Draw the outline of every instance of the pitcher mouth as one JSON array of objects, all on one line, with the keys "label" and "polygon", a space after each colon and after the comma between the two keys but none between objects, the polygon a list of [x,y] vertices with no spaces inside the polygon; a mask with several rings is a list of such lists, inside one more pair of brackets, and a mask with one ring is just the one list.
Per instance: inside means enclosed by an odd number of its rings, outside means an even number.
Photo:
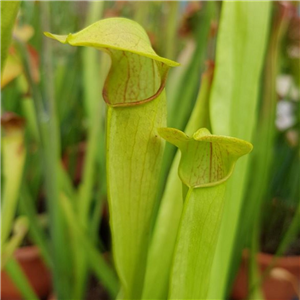
[{"label": "pitcher mouth", "polygon": [[224,136],[212,135],[206,128],[202,128],[195,132],[192,137],[187,136],[184,132],[173,128],[159,128],[158,131],[162,137],[179,148],[181,152],[181,157],[179,165],[178,174],[182,182],[189,188],[200,188],[211,187],[222,184],[229,179],[233,172],[235,164],[238,158],[250,152],[253,148],[251,144],[245,141],[235,138]]}]

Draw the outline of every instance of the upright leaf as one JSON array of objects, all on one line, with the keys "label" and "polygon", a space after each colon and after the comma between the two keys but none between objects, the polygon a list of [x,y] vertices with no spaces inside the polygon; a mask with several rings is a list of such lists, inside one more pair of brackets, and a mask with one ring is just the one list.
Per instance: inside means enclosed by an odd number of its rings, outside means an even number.
[{"label": "upright leaf", "polygon": [[169,68],[179,64],[159,56],[153,50],[147,35],[141,26],[134,22],[123,18],[112,18],[97,22],[77,33],[66,36],[60,36],[46,33],[46,35],[63,43],[67,43],[74,46],[90,46],[102,50],[111,57],[111,67],[105,82],[103,92],[103,98],[108,105],[107,120],[107,171],[108,189],[114,257],[116,266],[122,285],[124,299],[133,299],[141,297],[152,218],[159,173],[164,145],[163,141],[158,135],[156,127],[166,126],[166,102],[164,88]]},{"label": "upright leaf", "polygon": [[1,1],[1,72],[2,72],[10,43],[11,41],[12,31],[13,27],[19,7],[20,1]]},{"label": "upright leaf", "polygon": [[[213,133],[234,136],[251,141],[253,131],[255,127],[255,115],[257,107],[258,94],[263,61],[266,46],[271,2],[228,2],[223,3],[217,43],[216,66],[210,102],[211,124]],[[228,183],[226,194],[226,205],[213,270],[209,297],[215,299],[224,298],[227,291],[229,272],[234,259],[233,255],[238,227],[241,220],[241,210],[245,187],[246,173],[248,166],[248,157],[237,164],[235,172]]]},{"label": "upright leaf", "polygon": [[[103,60],[104,53],[101,53],[96,49],[89,47],[85,47],[82,51],[84,90],[84,103],[88,121],[87,142],[85,157],[85,161],[82,173],[82,179],[78,191],[78,205],[79,217],[83,225],[88,228],[91,233],[90,218],[89,213],[91,209],[93,198],[93,193],[96,181],[97,159],[100,156],[102,170],[105,170],[104,155],[105,151],[104,134],[105,130],[104,125],[104,113],[105,105],[102,100],[101,93],[103,86],[105,77],[107,70],[102,67],[102,70],[99,69],[99,65],[103,66],[104,58]],[[88,272],[85,255],[82,251],[77,251],[76,259],[77,271],[76,273],[77,277],[73,297],[76,298],[82,298],[86,291]],[[101,1],[97,2],[88,2],[88,11],[86,21],[87,25],[100,19],[103,13],[103,9],[105,2]],[[100,174],[102,185],[105,185],[104,172]],[[99,220],[102,211],[95,209]]]},{"label": "upright leaf", "polygon": [[5,265],[8,260],[13,257],[15,250],[19,247],[28,231],[29,223],[28,219],[24,216],[19,216],[15,221],[13,225],[12,234],[12,235],[4,246],[1,251],[1,269],[5,268]]},{"label": "upright leaf", "polygon": [[[204,3],[200,13],[199,23],[195,35],[195,40],[196,44],[195,49],[188,62],[186,67],[182,71],[178,70],[181,74],[176,78],[172,78],[167,86],[168,100],[168,126],[177,128],[183,130],[185,127],[195,104],[197,97],[197,93],[199,89],[199,83],[201,76],[201,72],[204,68],[205,56],[209,42],[209,35],[212,23],[216,15],[216,3],[213,1],[208,1]],[[159,197],[162,196],[166,180],[176,152],[175,146],[167,144],[163,158],[162,171],[161,171],[159,187]],[[197,126],[198,128],[202,126]]]},{"label": "upright leaf", "polygon": [[[178,229],[183,206],[182,195],[182,186],[178,174],[178,167],[180,159],[180,151],[178,150],[172,164],[163,196],[161,200],[159,211],[155,224],[147,262],[147,268],[143,294],[143,299],[167,299],[169,284],[169,279],[171,268],[173,255]],[[201,82],[201,88],[192,114],[185,130],[187,134],[191,134],[196,131],[199,127],[209,127],[208,103],[209,95],[213,73],[213,64],[209,63],[207,71],[203,74]]]},{"label": "upright leaf", "polygon": [[38,300],[38,298],[30,283],[29,284],[28,279],[21,267],[20,265],[15,258],[11,258],[7,263],[5,269],[5,270],[8,274],[14,283],[18,288],[20,292],[24,297],[24,299]]},{"label": "upright leaf", "polygon": [[178,130],[170,128],[160,128],[159,132],[161,136],[179,148],[181,152],[181,158],[179,166],[179,176],[182,182],[188,189],[185,199],[183,211],[175,249],[171,274],[169,295],[169,299],[206,299],[209,286],[210,276],[222,216],[226,182],[231,175],[236,161],[238,158],[248,153],[252,150],[252,145],[244,141],[235,138],[211,135],[207,129],[203,128],[198,130],[191,138]]},{"label": "upright leaf", "polygon": [[[285,4],[280,4],[276,6],[275,16],[273,19],[272,26],[263,77],[262,98],[257,124],[259,129],[255,132],[253,141],[255,148],[249,169],[249,173],[247,193],[247,197],[250,204],[244,204],[244,211],[247,211],[248,221],[243,224],[245,228],[240,234],[244,234],[245,230],[252,235],[251,244],[251,250],[249,262],[249,267],[250,273],[249,280],[250,286],[258,281],[259,273],[256,257],[259,247],[261,219],[263,209],[262,205],[266,199],[269,199],[269,184],[270,186],[272,161],[274,160],[274,144],[277,131],[275,125],[277,99],[276,88],[276,80],[278,73],[280,50],[281,44],[292,16],[291,9],[293,7]],[[260,288],[257,284],[256,287],[249,297],[255,299]],[[255,226],[251,223],[255,221]],[[252,176],[258,174],[261,176]]]},{"label": "upright leaf", "polygon": [[3,128],[2,147],[3,175],[4,182],[3,187],[3,192],[1,204],[2,204],[1,233],[1,245],[3,246],[10,235],[16,212],[23,172],[26,154],[24,142],[24,120],[13,113],[6,113],[2,116],[1,123]]}]

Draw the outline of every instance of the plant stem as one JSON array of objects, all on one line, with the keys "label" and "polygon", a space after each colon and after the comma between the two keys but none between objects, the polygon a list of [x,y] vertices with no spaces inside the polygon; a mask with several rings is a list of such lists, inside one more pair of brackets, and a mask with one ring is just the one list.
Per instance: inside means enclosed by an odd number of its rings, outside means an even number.
[{"label": "plant stem", "polygon": [[164,55],[170,59],[175,59],[175,47],[174,47],[176,35],[176,31],[178,23],[178,10],[180,2],[178,1],[171,1],[166,3],[169,7],[168,17],[166,21],[167,24],[166,29],[166,35],[165,53]]},{"label": "plant stem", "polygon": [[[102,63],[100,60],[101,53],[96,49],[86,47],[81,50],[82,51],[83,69],[84,93],[84,102],[89,124],[90,129],[94,124],[94,122],[95,110],[97,110],[98,104],[102,100],[101,93],[103,83],[101,77],[99,81],[99,76],[101,72],[99,69]],[[105,1],[97,1],[93,2],[88,2],[88,10],[85,25],[88,26],[93,23],[97,21],[102,17],[104,5]]]},{"label": "plant stem", "polygon": [[178,174],[182,182],[186,187],[182,192],[186,197],[182,214],[173,258],[173,262],[170,279],[169,299],[207,299],[207,295],[210,282],[210,277],[218,239],[218,234],[221,222],[225,195],[225,185],[233,172],[234,166],[238,158],[249,153],[252,149],[252,145],[242,140],[225,136],[212,135],[206,128],[200,128],[190,137],[181,131],[173,128],[159,128],[158,131],[161,137],[162,137],[179,148],[181,152],[181,159],[179,165]]},{"label": "plant stem", "polygon": [[39,248],[44,259],[47,265],[53,270],[53,263],[51,255],[49,249],[49,245],[46,237],[38,221],[37,216],[37,212],[34,206],[34,201],[30,196],[27,188],[24,182],[21,188],[21,192],[20,209],[22,213],[26,215],[29,221],[30,225],[29,229],[29,233],[32,237],[32,238],[35,243]]},{"label": "plant stem", "polygon": [[68,225],[71,230],[76,236],[84,247],[87,253],[87,260],[91,269],[93,269],[99,279],[107,289],[111,296],[112,297],[116,297],[119,286],[117,277],[116,276],[112,269],[107,263],[102,256],[102,254],[98,252],[89,238],[88,239],[87,231],[83,228],[78,223],[76,219],[77,217],[73,211],[72,205],[69,199],[62,194],[61,200],[61,204],[64,211],[65,215]]},{"label": "plant stem", "polygon": [[[67,274],[69,269],[68,264],[68,254],[66,240],[64,230],[64,225],[59,204],[59,185],[58,181],[59,153],[59,140],[56,119],[57,121],[53,96],[51,90],[47,100],[48,100],[47,107],[44,105],[41,93],[33,79],[30,67],[28,54],[24,44],[19,41],[18,44],[23,61],[25,74],[30,86],[34,102],[36,115],[38,120],[39,138],[41,142],[41,148],[44,172],[47,202],[49,213],[50,234],[53,242],[52,246],[53,260],[53,279],[55,291],[59,299],[67,299],[70,295],[69,290],[70,286]],[[43,18],[50,14],[48,8],[49,3],[41,3],[41,7],[44,13]],[[44,63],[47,71],[52,68],[47,66],[53,62],[48,60],[49,57],[44,57]],[[44,44],[46,53],[50,52],[48,44]],[[52,74],[47,74],[50,84]],[[46,90],[51,89],[47,87]]]},{"label": "plant stem", "polygon": [[[103,116],[104,104],[100,95],[104,81],[104,77],[100,77],[101,72],[99,72],[100,58],[100,54],[98,50],[91,48],[82,49],[84,89],[84,101],[86,112],[88,119],[88,134],[83,173],[82,180],[78,192],[78,206],[79,218],[83,227],[90,233],[90,211],[93,198],[93,189],[96,177],[97,153],[99,149],[100,134],[104,134],[103,124],[101,116]],[[74,255],[75,255],[76,265],[76,283],[73,296],[80,299],[83,297],[85,292],[88,272],[87,273],[86,255],[80,249],[80,241],[77,245],[75,241],[76,249]],[[88,13],[86,21],[86,26],[88,26],[101,18],[103,11],[104,2],[88,2]],[[76,234],[73,239],[77,239]]]},{"label": "plant stem", "polygon": [[33,140],[35,142],[40,143],[39,138],[37,121],[34,109],[34,105],[33,100],[31,97],[26,97],[21,101],[22,103],[22,109],[24,113],[26,120],[26,127],[27,127],[31,137]]},{"label": "plant stem", "polygon": [[[97,110],[93,112],[93,116],[92,121],[90,125],[85,158],[82,181],[78,193],[78,209],[80,222],[85,229],[90,233],[90,212],[92,200],[93,193],[92,193],[95,181],[97,157],[97,152],[99,144],[99,134],[101,131],[101,121],[99,121],[99,116],[102,112],[103,106],[102,102],[99,101],[97,104]],[[78,273],[77,283],[74,290],[74,297],[79,298],[83,297],[84,292],[86,284],[87,277],[86,258],[86,254],[81,251],[79,242],[76,248],[77,255],[75,255],[77,262]],[[97,212],[100,214],[100,211]],[[76,239],[76,236],[73,237]]]},{"label": "plant stem", "polygon": [[[183,206],[182,195],[182,184],[178,176],[178,169],[180,158],[180,151],[178,150],[172,164],[167,181],[163,196],[159,204],[159,209],[154,228],[147,261],[147,269],[143,294],[143,298],[163,299],[167,298],[168,292],[169,280],[173,255]],[[207,71],[202,75],[201,86],[194,109],[186,128],[185,133],[190,134],[194,133],[199,128],[204,127],[209,128],[208,111],[208,103],[213,73],[213,63],[209,62]],[[155,284],[155,290],[152,288]]]},{"label": "plant stem", "polygon": [[212,187],[194,189],[190,188],[185,199],[183,211],[175,249],[171,274],[170,290],[169,299],[207,299],[207,295],[209,286],[210,275],[217,242],[218,234],[221,222],[224,203],[225,187],[225,183]]},{"label": "plant stem", "polygon": [[89,132],[86,151],[85,162],[83,172],[83,176],[79,191],[79,210],[82,223],[86,227],[89,219],[90,210],[92,199],[92,189],[94,184],[95,174],[95,168],[97,160],[96,158],[99,143],[98,143],[102,125],[99,119],[99,115],[101,115],[103,111],[103,104],[99,101],[97,104],[97,110],[94,111],[92,120]]},{"label": "plant stem", "polygon": [[[111,18],[97,22],[77,33],[65,36],[54,35],[46,31],[45,35],[63,43],[68,43],[74,46],[85,45],[85,41],[89,40],[90,45],[109,54],[111,59],[111,67],[103,91],[103,97],[109,106],[107,117],[107,164],[108,194],[110,209],[114,257],[116,265],[124,290],[125,298],[137,298],[141,296],[149,240],[159,172],[164,145],[164,141],[158,136],[157,127],[165,126],[166,116],[166,102],[164,88],[169,68],[179,64],[168,59],[158,56],[151,47],[149,39],[146,33],[136,22],[122,18]],[[125,40],[119,31],[125,32],[127,38]]]},{"label": "plant stem", "polygon": [[155,128],[165,126],[166,102],[165,95],[163,91],[160,96],[152,101],[142,105],[125,108],[108,108],[107,123],[107,168],[108,190],[111,220],[111,227],[114,249],[114,258],[121,282],[125,288],[124,293],[124,299],[135,299],[141,297],[146,263],[147,252],[150,239],[150,231],[155,201],[158,174],[160,167],[164,142],[159,137]]},{"label": "plant stem", "polygon": [[[60,159],[60,142],[58,126],[58,121],[56,113],[56,106],[54,96],[53,74],[52,65],[52,51],[50,41],[46,39],[43,44],[44,54],[42,58],[43,60],[43,66],[44,74],[48,77],[43,80],[44,86],[44,93],[43,95],[47,101],[46,104],[46,114],[48,118],[47,120],[39,120],[41,123],[45,123],[46,135],[43,136],[44,140],[43,148],[44,152],[46,188],[46,194],[50,217],[50,231],[52,236],[53,242],[54,270],[54,285],[57,296],[60,299],[67,299],[70,294],[70,284],[68,274],[70,274],[69,269],[69,253],[66,241],[67,241],[65,233],[65,225],[63,220],[61,208],[59,204],[59,172],[58,168]],[[41,2],[42,24],[43,30],[45,31],[49,30],[50,24],[50,2]]]}]

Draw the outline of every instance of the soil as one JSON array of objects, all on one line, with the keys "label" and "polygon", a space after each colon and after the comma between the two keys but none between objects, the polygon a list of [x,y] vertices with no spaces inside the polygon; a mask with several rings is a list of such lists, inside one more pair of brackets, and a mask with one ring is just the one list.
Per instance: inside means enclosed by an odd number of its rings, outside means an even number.
[{"label": "soil", "polygon": [[86,300],[96,300],[94,299],[101,300],[108,300],[110,299],[108,294],[95,277],[92,277],[90,280],[89,286],[86,298]]},{"label": "soil", "polygon": [[[269,214],[264,223],[262,232],[263,232],[261,239],[261,251],[264,253],[275,254],[282,241],[282,239],[285,235],[294,217],[295,209],[292,209],[283,204],[274,201],[274,203],[267,207]],[[286,256],[295,256],[300,255],[300,233],[294,238],[292,243],[288,246],[283,255]]]}]

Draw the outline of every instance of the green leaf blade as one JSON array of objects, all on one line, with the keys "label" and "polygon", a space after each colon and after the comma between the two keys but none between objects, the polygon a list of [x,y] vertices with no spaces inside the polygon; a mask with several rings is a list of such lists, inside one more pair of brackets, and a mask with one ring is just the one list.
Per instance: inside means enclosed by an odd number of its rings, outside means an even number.
[{"label": "green leaf blade", "polygon": [[111,227],[113,239],[113,248],[116,266],[122,283],[125,290],[123,294],[138,297],[142,290],[150,234],[150,230],[157,186],[157,180],[160,168],[164,146],[164,142],[158,135],[156,128],[163,124],[166,125],[166,107],[165,94],[164,92],[156,99],[143,105],[143,110],[138,106],[129,107],[120,109],[109,108],[108,119],[110,126],[107,133],[107,160],[108,188],[111,219]]},{"label": "green leaf blade", "polygon": [[108,195],[110,209],[114,259],[121,282],[125,299],[139,298],[142,292],[149,240],[158,183],[158,176],[161,164],[164,142],[157,133],[157,128],[166,126],[166,101],[164,89],[169,67],[178,65],[177,63],[161,57],[156,54],[152,48],[146,33],[142,27],[133,21],[122,18],[112,18],[99,21],[77,33],[61,36],[44,33],[49,37],[74,46],[90,46],[103,51],[111,57],[111,67],[103,88],[103,97],[109,107],[107,117],[107,161]]},{"label": "green leaf blade", "polygon": [[184,208],[177,240],[171,276],[169,299],[206,299],[209,284],[211,267],[212,266],[222,214],[224,203],[225,187],[225,183],[211,188],[190,189],[185,200]]},{"label": "green leaf blade", "polygon": [[7,54],[10,42],[11,42],[12,32],[13,27],[18,11],[20,3],[20,1],[1,1],[1,72],[2,72]]},{"label": "green leaf blade", "polygon": [[[271,6],[270,2],[228,2],[224,3],[222,7],[220,27],[218,36],[215,72],[210,100],[211,127],[214,134],[230,135],[251,141],[256,119],[256,113],[260,80],[267,39]],[[230,271],[234,257],[235,240],[239,224],[246,179],[246,174],[249,162],[248,157],[237,163],[235,171],[227,187],[226,196],[226,203],[216,255],[212,275],[209,297],[213,299],[225,298],[228,291]]]},{"label": "green leaf blade", "polygon": [[[143,299],[166,299],[168,295],[169,285],[169,280],[171,269],[174,250],[181,216],[183,208],[182,192],[182,184],[178,176],[178,168],[180,160],[180,150],[178,150],[172,164],[165,189],[161,201],[150,245],[147,262],[147,269],[145,279],[143,294]],[[213,73],[213,64],[209,62],[207,71],[202,75],[201,86],[194,109],[187,126],[185,132],[191,136],[199,127],[209,127],[208,112],[208,104],[209,94]],[[184,140],[188,138],[186,135],[183,135]],[[178,131],[178,136],[182,135]]]},{"label": "green leaf blade", "polygon": [[176,129],[170,128],[162,128],[158,131],[166,140],[179,146],[182,154],[179,166],[179,176],[184,184],[189,188],[185,201],[175,248],[170,282],[169,299],[206,299],[209,287],[210,279],[214,256],[218,239],[218,235],[222,217],[224,203],[225,185],[232,173],[235,162],[239,157],[249,153],[252,149],[252,145],[242,140],[225,136],[219,136],[213,135],[205,128],[200,129],[190,138],[183,133]]}]

